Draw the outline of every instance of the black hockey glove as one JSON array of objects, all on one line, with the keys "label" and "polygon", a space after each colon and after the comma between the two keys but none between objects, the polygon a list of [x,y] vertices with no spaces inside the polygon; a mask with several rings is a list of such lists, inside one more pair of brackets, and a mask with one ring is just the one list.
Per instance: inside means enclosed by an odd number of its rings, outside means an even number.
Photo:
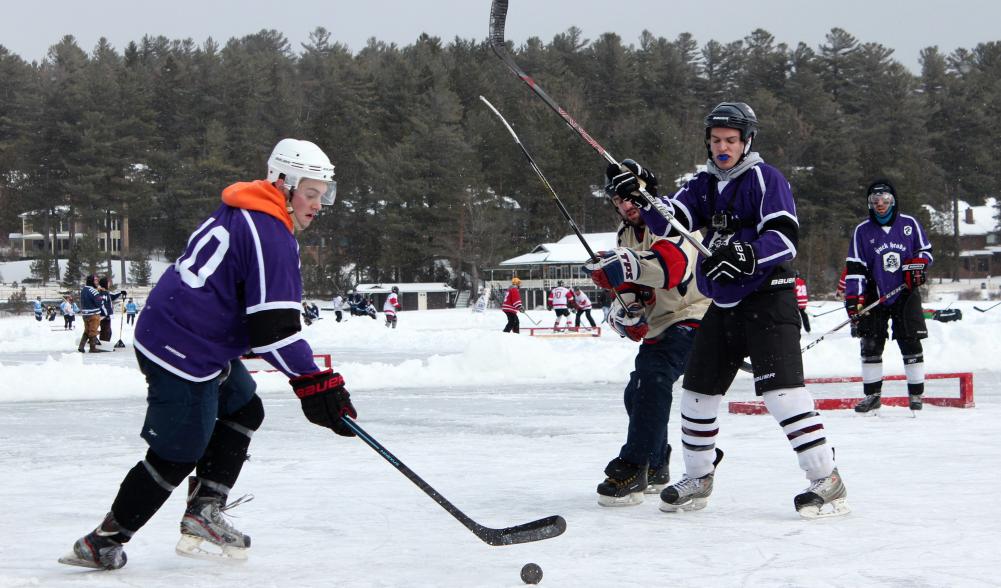
[{"label": "black hockey glove", "polygon": [[300,398],[305,416],[312,423],[332,429],[337,434],[343,436],[355,436],[354,432],[341,420],[341,416],[357,417],[357,413],[350,400],[349,393],[345,390],[343,376],[328,369],[322,371],[290,379],[295,394]]},{"label": "black hockey glove", "polygon": [[707,277],[722,284],[734,284],[742,277],[752,275],[756,269],[756,258],[754,250],[750,243],[741,241],[733,240],[715,250],[712,255],[701,262],[701,269]]},{"label": "black hockey glove", "polygon": [[606,170],[606,192],[610,197],[616,195],[623,199],[631,202],[639,208],[647,210],[650,206],[643,195],[639,193],[640,181],[644,182],[646,191],[652,196],[657,197],[657,178],[653,172],[631,159],[622,160],[620,165],[609,164]]}]

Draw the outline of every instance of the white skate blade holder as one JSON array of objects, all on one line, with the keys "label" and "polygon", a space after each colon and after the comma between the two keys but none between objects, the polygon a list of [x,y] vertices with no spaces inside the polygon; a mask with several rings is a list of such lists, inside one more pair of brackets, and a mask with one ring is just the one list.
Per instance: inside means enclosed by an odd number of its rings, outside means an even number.
[{"label": "white skate blade holder", "polygon": [[62,564],[83,567],[93,569],[107,569],[103,566],[90,560],[78,557],[75,552],[71,551],[64,556],[59,558],[57,561]]},{"label": "white skate blade holder", "polygon": [[186,557],[226,563],[242,563],[247,560],[249,549],[235,546],[221,546],[194,535],[182,534],[175,548],[177,554]]},{"label": "white skate blade holder", "polygon": [[838,498],[825,505],[819,506],[808,505],[798,510],[798,514],[803,518],[809,520],[838,517],[846,515],[850,513],[851,509],[847,502],[847,498]]},{"label": "white skate blade holder", "polygon": [[635,492],[624,496],[616,497],[602,495],[598,494],[598,505],[605,507],[624,507],[642,504],[644,500],[643,496],[643,492]]},{"label": "white skate blade holder", "polygon": [[652,484],[648,485],[644,491],[644,494],[657,494],[659,495],[661,491],[670,484],[666,483],[664,484]]},{"label": "white skate blade holder", "polygon": [[706,507],[708,501],[708,497],[698,497],[677,505],[668,503],[662,500],[659,509],[664,512],[693,511],[700,510]]}]

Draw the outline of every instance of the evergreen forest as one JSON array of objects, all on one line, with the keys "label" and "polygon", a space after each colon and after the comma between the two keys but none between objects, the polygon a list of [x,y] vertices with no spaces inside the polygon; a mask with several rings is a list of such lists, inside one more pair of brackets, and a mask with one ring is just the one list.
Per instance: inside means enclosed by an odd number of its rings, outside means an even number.
[{"label": "evergreen forest", "polygon": [[[280,31],[268,30],[224,42],[146,37],[117,49],[103,39],[93,48],[80,47],[71,35],[56,42],[42,62],[27,62],[0,45],[0,234],[21,231],[19,213],[68,205],[80,218],[95,218],[110,209],[128,213],[132,251],[176,257],[197,225],[219,205],[220,191],[231,182],[264,178],[269,150],[282,137],[309,139],[324,148],[336,166],[338,199],[300,239],[307,292],[321,296],[354,282],[447,281],[461,289],[501,261],[572,233],[553,201],[497,119],[477,99],[482,93],[508,118],[584,232],[612,231],[618,220],[601,195],[605,162],[496,58],[485,40],[421,36],[405,47],[373,39],[354,52],[317,27],[306,42],[294,47]],[[761,28],[734,42],[701,41],[685,33],[670,41],[649,31],[630,41],[608,32],[590,40],[572,27],[548,41],[534,38],[510,50],[518,64],[615,157],[638,159],[659,175],[662,193],[706,159],[702,118],[720,101],[737,100],[752,104],[762,125],[754,148],[788,177],[797,201],[801,230],[796,267],[817,290],[832,287],[842,268],[850,230],[866,215],[865,185],[883,175],[896,183],[901,209],[928,222],[921,203],[948,212],[957,198],[977,205],[1001,191],[996,117],[1001,111],[1001,42],[989,42],[943,54],[934,46],[920,52],[921,72],[911,72],[894,59],[893,48],[858,40],[847,31],[833,28],[819,46],[781,44]],[[955,241],[949,232],[932,234],[937,262],[932,276],[948,276],[955,264]]]}]

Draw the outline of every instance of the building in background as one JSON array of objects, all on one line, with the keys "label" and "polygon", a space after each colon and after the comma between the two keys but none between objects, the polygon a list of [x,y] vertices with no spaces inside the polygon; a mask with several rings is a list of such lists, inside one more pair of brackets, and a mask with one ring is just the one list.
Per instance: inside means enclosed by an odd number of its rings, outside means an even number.
[{"label": "building in background", "polygon": [[[120,255],[124,244],[127,249],[128,237],[128,222],[123,223],[121,216],[117,211],[107,209],[99,219],[87,221],[79,215],[71,216],[69,206],[56,206],[51,209],[27,211],[18,215],[21,220],[21,232],[7,235],[12,254],[25,258],[32,258],[41,255],[47,245],[51,254],[56,257],[66,257],[73,244],[89,235],[96,237],[99,250],[105,253],[109,251],[114,255]],[[110,242],[107,228],[110,222]],[[71,225],[73,233],[72,242],[70,234]]]}]

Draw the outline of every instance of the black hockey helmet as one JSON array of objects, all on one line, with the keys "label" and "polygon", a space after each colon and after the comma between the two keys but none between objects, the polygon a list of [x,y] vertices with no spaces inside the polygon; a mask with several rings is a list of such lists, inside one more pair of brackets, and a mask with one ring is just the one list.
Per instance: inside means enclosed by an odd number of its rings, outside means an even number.
[{"label": "black hockey helmet", "polygon": [[394,285],[391,289],[392,293],[399,293],[399,287]]},{"label": "black hockey helmet", "polygon": [[[880,178],[871,183],[866,190],[866,196],[870,219],[874,222],[883,225],[888,225],[894,222],[899,213],[897,194],[894,186],[888,179]],[[891,206],[888,216],[881,220],[876,214],[874,207],[875,200],[880,197],[889,198]]]},{"label": "black hockey helmet", "polygon": [[704,120],[706,145],[709,158],[713,158],[708,144],[712,128],[730,128],[739,130],[741,134],[741,140],[745,143],[744,156],[750,151],[751,144],[758,131],[758,121],[753,110],[748,104],[741,102],[723,102],[714,107]]}]

